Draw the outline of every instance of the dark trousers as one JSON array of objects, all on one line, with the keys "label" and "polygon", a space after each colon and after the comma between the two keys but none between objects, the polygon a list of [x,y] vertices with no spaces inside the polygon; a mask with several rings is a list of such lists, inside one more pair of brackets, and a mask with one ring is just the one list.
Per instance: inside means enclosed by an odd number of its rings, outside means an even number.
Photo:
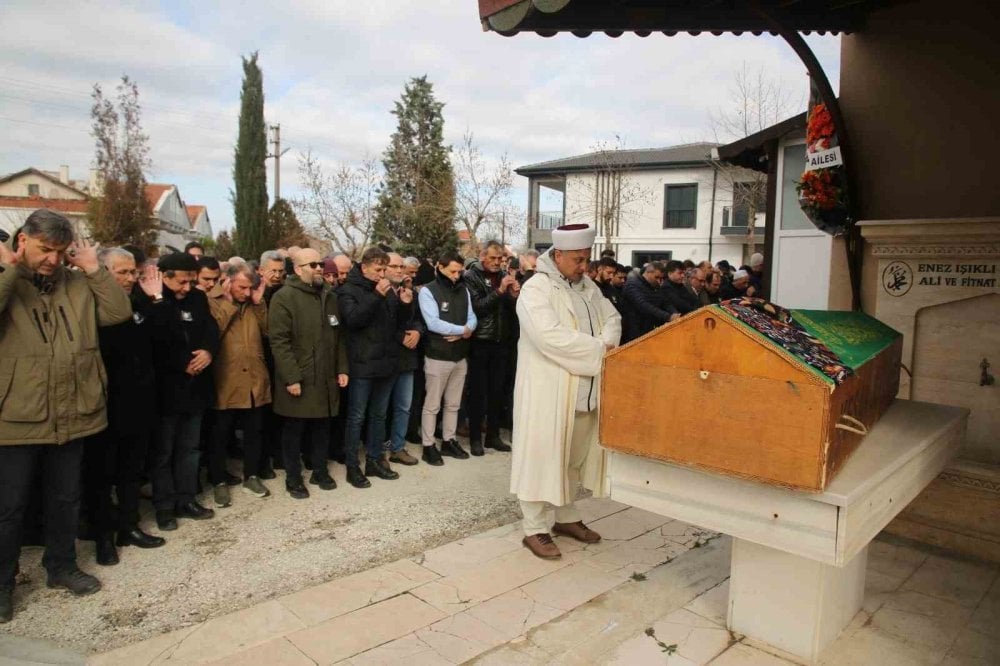
[{"label": "dark trousers", "polygon": [[301,446],[304,434],[308,435],[309,454],[312,468],[314,474],[321,474],[327,471],[327,453],[330,436],[330,418],[299,418],[285,417],[282,430],[282,443],[284,463],[286,472],[286,484],[302,479]]},{"label": "dark trousers", "polygon": [[209,448],[209,481],[214,485],[225,483],[227,478],[227,443],[230,439],[238,422],[243,430],[243,475],[245,480],[252,476],[259,476],[262,456],[262,445],[261,432],[265,407],[252,407],[247,409],[213,410],[213,430]]},{"label": "dark trousers", "polygon": [[203,412],[187,414],[176,414],[161,416],[158,421],[159,431],[155,439],[155,450],[150,474],[152,482],[154,507],[158,510],[165,510],[194,501],[197,490],[199,467],[199,445]]},{"label": "dark trousers", "polygon": [[506,397],[506,384],[510,361],[509,345],[499,343],[473,340],[470,352],[469,363],[467,407],[469,419],[469,435],[471,441],[482,441],[482,424],[485,416],[487,436],[499,435],[501,413]]},{"label": "dark trousers", "polygon": [[75,541],[78,528],[81,485],[81,468],[84,448],[82,440],[75,440],[61,445],[16,445],[0,446],[0,587],[10,589],[14,587],[20,553],[23,520],[36,470],[40,465],[42,469],[45,521],[45,551],[42,562],[47,572],[54,573],[76,567]]},{"label": "dark trousers", "polygon": [[348,466],[358,467],[362,425],[366,423],[367,429],[365,443],[366,456],[371,459],[379,459],[384,451],[386,416],[394,382],[395,376],[378,378],[352,378],[348,390],[348,402],[345,433],[345,453]]},{"label": "dark trousers", "polygon": [[409,423],[407,431],[407,440],[415,442],[421,442],[421,437],[420,432],[423,407],[426,392],[425,377],[423,370],[423,356],[421,355],[418,368],[414,371],[413,390],[413,395],[410,408]]},{"label": "dark trousers", "polygon": [[283,468],[283,453],[281,441],[282,423],[283,418],[274,413],[271,406],[266,406],[262,414],[262,448],[263,464],[267,463],[269,458],[274,468]]},{"label": "dark trousers", "polygon": [[[330,457],[339,460],[344,459],[344,442],[346,423],[346,409],[342,407],[338,410],[338,414],[330,419],[330,438],[329,453]],[[348,389],[344,388],[339,388],[339,405],[343,406],[347,404],[348,396]]]},{"label": "dark trousers", "polygon": [[[136,424],[134,428],[119,428],[114,423],[104,432],[86,439],[83,466],[84,472],[83,483],[84,505],[87,519],[91,527],[97,535],[118,531],[130,531],[139,525],[139,495],[142,473],[151,434],[152,423],[147,420]],[[112,486],[118,501],[117,520],[114,519],[115,509],[112,500]]]}]

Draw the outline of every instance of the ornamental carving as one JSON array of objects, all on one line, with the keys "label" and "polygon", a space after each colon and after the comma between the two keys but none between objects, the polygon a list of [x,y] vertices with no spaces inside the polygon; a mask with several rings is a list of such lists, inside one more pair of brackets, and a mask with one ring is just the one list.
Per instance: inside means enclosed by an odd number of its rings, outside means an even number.
[{"label": "ornamental carving", "polygon": [[876,257],[903,256],[907,257],[928,256],[1000,256],[1000,242],[978,245],[873,245],[872,255]]},{"label": "ornamental carving", "polygon": [[959,486],[968,487],[993,493],[1000,494],[1000,482],[962,474],[955,471],[948,470],[941,473],[938,477],[942,480]]}]

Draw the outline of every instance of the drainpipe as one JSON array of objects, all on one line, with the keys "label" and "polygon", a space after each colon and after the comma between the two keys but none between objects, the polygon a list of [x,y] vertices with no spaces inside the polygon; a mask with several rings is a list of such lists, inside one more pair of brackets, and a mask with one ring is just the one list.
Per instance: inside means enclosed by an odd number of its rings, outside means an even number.
[{"label": "drainpipe", "polygon": [[717,166],[713,164],[713,173],[712,196],[711,203],[710,226],[709,245],[708,260],[712,262],[714,231],[714,217],[716,198],[716,190],[718,171]]}]

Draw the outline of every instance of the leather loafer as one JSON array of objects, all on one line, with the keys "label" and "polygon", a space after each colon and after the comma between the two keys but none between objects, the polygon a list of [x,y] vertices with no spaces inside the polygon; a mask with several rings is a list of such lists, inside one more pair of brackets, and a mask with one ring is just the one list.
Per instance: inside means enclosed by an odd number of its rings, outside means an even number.
[{"label": "leather loafer", "polygon": [[290,482],[286,482],[286,489],[290,496],[295,499],[305,499],[309,497],[309,492],[303,483],[301,479],[297,479]]},{"label": "leather loafer", "polygon": [[555,523],[552,530],[555,534],[569,537],[584,543],[596,543],[601,540],[601,536],[594,531],[586,527],[582,520],[574,523]]},{"label": "leather loafer", "polygon": [[336,488],[336,481],[328,474],[316,473],[315,471],[311,476],[309,482],[312,485],[318,485],[323,490],[332,490]]},{"label": "leather loafer", "polygon": [[441,455],[436,446],[432,445],[423,447],[422,460],[426,463],[433,466],[440,466],[444,465]]},{"label": "leather loafer", "polygon": [[95,541],[96,563],[102,566],[112,566],[119,564],[119,556],[113,539],[111,534],[100,535]]},{"label": "leather loafer", "polygon": [[482,457],[485,453],[483,445],[481,441],[471,441],[470,444],[470,452],[472,456]]},{"label": "leather loafer", "polygon": [[52,588],[63,588],[68,590],[75,595],[82,596],[92,594],[100,590],[102,586],[99,580],[93,576],[87,574],[75,567],[55,573],[49,573],[47,577],[47,587]]},{"label": "leather loafer", "polygon": [[166,542],[165,539],[145,533],[140,529],[136,528],[131,530],[118,532],[117,539],[118,547],[135,546],[146,549],[162,547]]},{"label": "leather loafer", "polygon": [[543,559],[557,559],[561,558],[561,553],[551,536],[547,533],[534,534],[536,535],[527,536],[522,539],[522,544],[526,547],[536,556]]},{"label": "leather loafer", "polygon": [[441,449],[441,455],[445,455],[460,459],[468,459],[469,455],[454,438],[443,442]]},{"label": "leather loafer", "polygon": [[366,462],[365,471],[365,476],[374,476],[386,480],[394,480],[399,478],[399,474],[391,469],[388,464],[381,459],[368,458]]},{"label": "leather loafer", "polygon": [[196,501],[192,501],[183,505],[177,507],[176,514],[179,517],[190,518],[196,520],[205,520],[213,518],[215,514],[213,510],[202,506]]},{"label": "leather loafer", "polygon": [[371,483],[366,477],[359,467],[353,466],[347,466],[347,480],[353,487],[362,489],[371,487]]},{"label": "leather loafer", "polygon": [[501,452],[510,452],[511,448],[509,445],[503,442],[499,435],[487,435],[485,443],[485,447],[494,449]]},{"label": "leather loafer", "polygon": [[172,531],[178,529],[178,527],[174,512],[168,509],[158,509],[156,512],[156,522],[159,530],[164,531]]}]

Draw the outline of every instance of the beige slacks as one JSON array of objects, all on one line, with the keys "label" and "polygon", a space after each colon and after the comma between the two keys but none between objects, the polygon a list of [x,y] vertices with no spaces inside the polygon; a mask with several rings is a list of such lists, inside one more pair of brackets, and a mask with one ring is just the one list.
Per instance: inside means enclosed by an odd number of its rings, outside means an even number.
[{"label": "beige slacks", "polygon": [[443,398],[442,435],[445,441],[455,438],[459,411],[467,372],[467,363],[465,359],[455,362],[425,358],[424,367],[426,392],[421,419],[421,435],[423,447],[433,446],[435,442],[434,434],[436,427],[437,416],[441,408]]},{"label": "beige slacks", "polygon": [[[549,533],[554,523],[573,523],[583,520],[573,500],[562,506],[554,506],[547,502],[521,500],[520,505],[523,517],[523,528],[526,536],[542,533]],[[566,471],[570,488],[570,497],[574,497],[580,488],[582,475],[590,449],[590,436],[597,425],[597,412],[576,412],[573,434],[570,445],[569,463]]]}]

